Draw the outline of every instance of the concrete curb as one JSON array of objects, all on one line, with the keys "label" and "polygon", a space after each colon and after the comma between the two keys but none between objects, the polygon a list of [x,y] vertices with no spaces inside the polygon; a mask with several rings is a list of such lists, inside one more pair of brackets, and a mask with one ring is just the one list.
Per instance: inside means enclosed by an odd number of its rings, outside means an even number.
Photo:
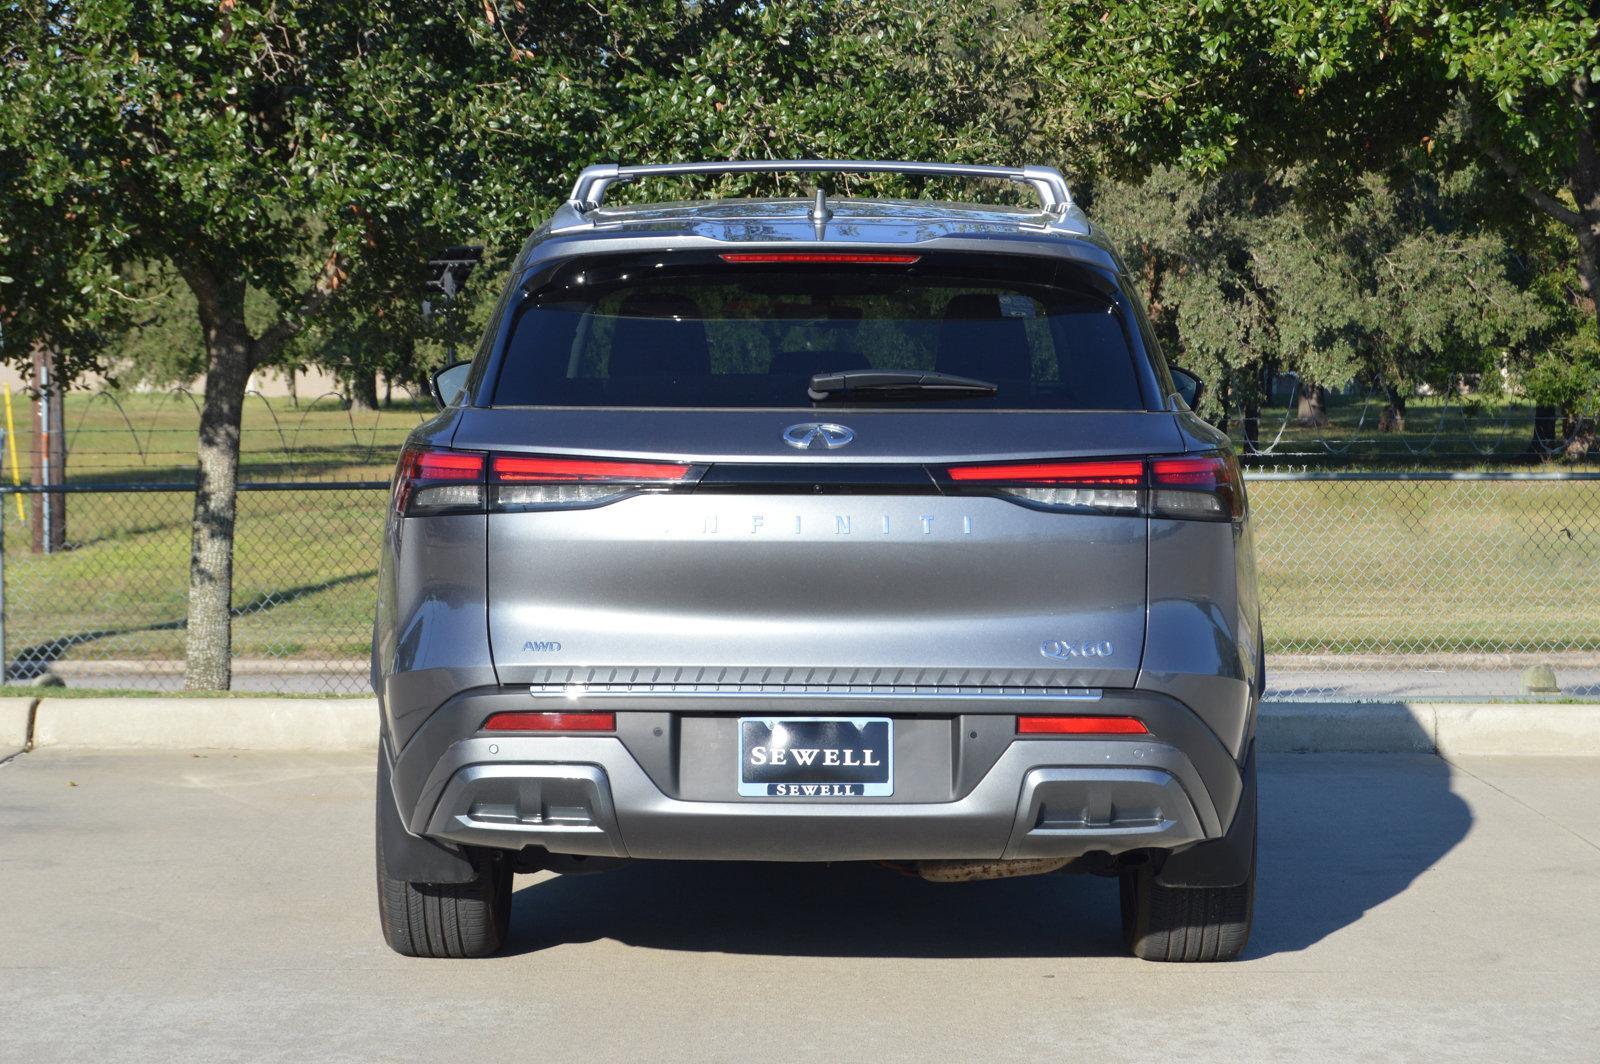
[{"label": "concrete curb", "polygon": [[[33,742],[36,747],[116,749],[200,749],[362,751],[375,749],[378,718],[376,699],[243,698],[239,699],[56,699],[43,697],[33,715]],[[1258,724],[1259,748],[1265,752],[1441,753],[1445,756],[1491,754],[1600,756],[1600,704],[1414,703],[1290,703],[1264,703]],[[29,699],[0,699],[0,759],[23,749],[28,738]]]},{"label": "concrete curb", "polygon": [[378,720],[376,699],[347,700],[299,698],[177,698],[168,700],[157,698],[125,698],[41,699],[35,715],[33,738],[35,748],[304,750],[375,750]]},{"label": "concrete curb", "polygon": [[13,756],[26,749],[28,740],[34,700],[29,698],[0,698],[0,761]]},{"label": "concrete curb", "polygon": [[1263,705],[1258,725],[1259,748],[1269,752],[1434,752],[1445,756],[1498,754],[1532,756],[1600,756],[1600,704],[1396,702],[1392,703],[1280,703]]}]

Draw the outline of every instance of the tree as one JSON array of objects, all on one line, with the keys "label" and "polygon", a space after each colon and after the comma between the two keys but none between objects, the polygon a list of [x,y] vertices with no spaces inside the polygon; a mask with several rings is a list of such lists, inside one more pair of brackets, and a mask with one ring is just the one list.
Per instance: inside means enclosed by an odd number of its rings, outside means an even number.
[{"label": "tree", "polygon": [[1166,161],[1206,174],[1237,166],[1305,167],[1302,193],[1324,203],[1343,203],[1358,187],[1362,173],[1424,161],[1441,122],[1455,110],[1464,116],[1470,149],[1510,192],[1569,232],[1577,278],[1570,297],[1593,328],[1600,330],[1600,96],[1595,56],[1600,54],[1600,0],[1553,0],[1544,4],[1482,3],[1478,0],[1354,0],[1334,5],[1309,5],[1287,0],[1199,0],[1167,6],[1088,0],[1046,0],[1050,30],[1041,57],[1063,106],[1063,128],[1099,140],[1114,166],[1134,173]]},{"label": "tree", "polygon": [[1229,171],[1209,177],[1162,166],[1138,183],[1101,180],[1093,190],[1093,214],[1116,235],[1146,295],[1160,338],[1182,365],[1209,381],[1205,412],[1224,427],[1235,408],[1243,413],[1245,438],[1255,446],[1264,378],[1268,372],[1293,371],[1299,376],[1302,421],[1320,423],[1324,390],[1358,378],[1389,391],[1392,418],[1403,413],[1403,396],[1421,382],[1449,388],[1461,376],[1485,374],[1497,355],[1515,347],[1545,322],[1545,312],[1512,276],[1516,248],[1498,232],[1475,222],[1461,194],[1442,189],[1427,175],[1364,175],[1338,214],[1308,208],[1297,187],[1302,172]]},{"label": "tree", "polygon": [[[23,157],[5,184],[6,206],[25,195],[49,208],[44,223],[15,234],[26,249],[95,243],[92,262],[107,275],[144,263],[171,267],[193,296],[205,352],[206,385],[200,425],[192,544],[186,685],[219,689],[229,685],[232,553],[240,423],[246,383],[253,370],[274,360],[314,316],[333,304],[355,273],[410,283],[423,250],[464,229],[503,225],[515,204],[475,192],[493,163],[484,150],[492,136],[518,146],[522,178],[559,158],[559,138],[532,136],[518,128],[523,116],[565,93],[559,59],[496,81],[512,57],[495,24],[425,3],[176,3],[146,6],[107,0],[68,3],[38,0],[9,7],[6,62],[0,92],[7,102],[2,141]],[[258,328],[246,319],[250,293],[265,293],[272,312]]]},{"label": "tree", "polygon": [[[392,356],[409,372],[423,261],[448,243],[484,243],[502,264],[585,163],[605,159],[873,154],[958,158],[993,156],[999,125],[982,101],[996,74],[953,13],[982,10],[970,0],[928,14],[910,0],[773,0],[601,0],[575,19],[568,5],[546,2],[443,5],[416,0],[173,1],[145,5],[122,0],[19,0],[5,8],[0,120],[0,218],[21,204],[46,216],[9,235],[5,256],[71,264],[70,278],[111,277],[137,268],[172,271],[192,296],[205,354],[206,386],[199,433],[191,563],[186,686],[219,689],[229,684],[232,553],[241,411],[250,372],[285,356],[314,324],[334,361],[365,373]],[[74,296],[64,284],[39,297],[41,323],[69,322]],[[269,308],[259,323],[246,310],[253,301]],[[97,308],[115,298],[90,285]],[[30,342],[38,329],[16,325]]]}]

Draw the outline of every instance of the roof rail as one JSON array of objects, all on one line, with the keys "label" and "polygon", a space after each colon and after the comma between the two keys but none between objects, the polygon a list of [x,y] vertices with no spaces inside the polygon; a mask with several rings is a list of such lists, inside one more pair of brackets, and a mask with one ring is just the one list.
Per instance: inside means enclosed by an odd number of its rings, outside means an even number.
[{"label": "roof rail", "polygon": [[986,178],[1030,184],[1046,212],[1064,214],[1072,205],[1072,197],[1063,175],[1054,167],[1034,166],[1013,167],[898,161],[807,160],[731,160],[638,165],[596,164],[584,168],[576,182],[567,205],[581,214],[597,209],[603,202],[605,192],[610,185],[644,178],[704,174],[806,172],[888,173],[919,176]]}]

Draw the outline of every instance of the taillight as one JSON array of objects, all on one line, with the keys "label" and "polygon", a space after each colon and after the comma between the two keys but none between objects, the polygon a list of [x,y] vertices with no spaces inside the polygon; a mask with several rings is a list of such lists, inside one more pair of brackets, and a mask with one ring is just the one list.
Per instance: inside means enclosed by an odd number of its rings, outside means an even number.
[{"label": "taillight", "polygon": [[420,448],[412,447],[404,451],[399,465],[394,493],[396,511],[406,516],[483,511],[484,485],[485,455],[478,452]]},{"label": "taillight", "polygon": [[1213,454],[1167,458],[1016,462],[954,466],[943,471],[947,490],[964,493],[977,492],[1007,496],[1037,507],[1062,511],[1155,516],[1165,518],[1226,521],[1243,516],[1245,496],[1238,466],[1231,454]]},{"label": "taillight", "polygon": [[1145,470],[1143,460],[1008,463],[950,467],[946,475],[955,485],[992,491],[1053,509],[1135,514],[1139,511]]},{"label": "taillight", "polygon": [[580,458],[490,455],[480,452],[415,447],[406,449],[401,458],[394,494],[395,509],[403,516],[474,513],[496,510],[544,509],[595,505],[633,494],[693,486],[704,468],[682,463]]},{"label": "taillight", "polygon": [[1150,462],[1151,482],[1149,509],[1152,516],[1183,519],[1230,520],[1243,517],[1245,498],[1239,467],[1231,455],[1214,454],[1204,456],[1154,459]]},{"label": "taillight", "polygon": [[1132,717],[1106,716],[1075,716],[1029,715],[1017,717],[1017,733],[1023,735],[1097,735],[1120,734],[1148,734],[1148,729],[1139,719]]},{"label": "taillight", "polygon": [[611,732],[615,730],[615,714],[608,712],[559,712],[512,711],[493,714],[484,721],[481,729],[491,731],[580,732]]},{"label": "taillight", "polygon": [[496,509],[528,509],[593,505],[621,496],[646,491],[661,491],[692,484],[693,466],[680,463],[600,459],[496,455],[492,459],[490,476],[491,506]]}]

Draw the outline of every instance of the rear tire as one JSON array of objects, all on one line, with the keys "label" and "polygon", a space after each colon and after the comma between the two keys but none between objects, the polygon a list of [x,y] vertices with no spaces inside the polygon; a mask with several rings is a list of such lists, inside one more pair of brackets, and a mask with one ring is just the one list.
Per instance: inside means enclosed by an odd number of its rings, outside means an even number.
[{"label": "rear tire", "polygon": [[377,843],[377,879],[380,921],[386,942],[399,954],[412,957],[475,958],[488,956],[500,950],[508,938],[511,907],[512,869],[503,852],[483,848],[470,854],[477,874],[466,883],[432,884],[396,879],[386,874],[381,831]]},{"label": "rear tire", "polygon": [[1158,882],[1152,865],[1146,864],[1121,873],[1121,908],[1124,939],[1135,957],[1154,961],[1211,962],[1237,959],[1246,944],[1251,930],[1256,865],[1253,840],[1249,874],[1242,884],[1220,887],[1188,887],[1166,886]]}]

